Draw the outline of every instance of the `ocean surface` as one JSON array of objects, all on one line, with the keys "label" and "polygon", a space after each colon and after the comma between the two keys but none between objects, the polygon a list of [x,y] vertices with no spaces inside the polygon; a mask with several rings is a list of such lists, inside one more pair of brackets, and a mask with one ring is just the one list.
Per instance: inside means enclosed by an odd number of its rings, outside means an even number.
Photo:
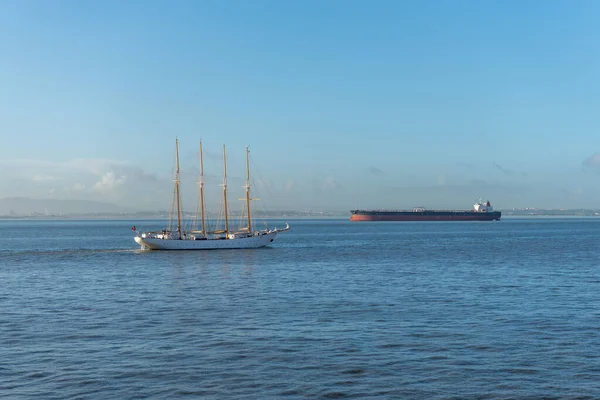
[{"label": "ocean surface", "polygon": [[[131,225],[146,229],[163,228],[162,221],[2,220],[0,228],[0,399],[168,399],[189,398],[216,399],[441,399],[600,398],[600,218],[504,219],[499,222],[352,223],[346,220],[290,220],[291,231],[281,234],[271,247],[253,250],[221,250],[202,252],[141,252],[132,238]],[[269,221],[281,226],[285,221]]]}]

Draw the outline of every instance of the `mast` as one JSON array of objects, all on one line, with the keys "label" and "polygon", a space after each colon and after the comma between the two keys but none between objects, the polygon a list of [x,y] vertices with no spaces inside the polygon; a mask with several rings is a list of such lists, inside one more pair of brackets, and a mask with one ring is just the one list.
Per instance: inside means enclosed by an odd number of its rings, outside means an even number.
[{"label": "mast", "polygon": [[176,193],[177,211],[177,230],[179,235],[178,239],[181,239],[181,217],[180,194],[180,169],[178,151],[178,140],[176,137],[176,166],[175,189]]},{"label": "mast", "polygon": [[224,144],[223,147],[223,160],[224,164],[223,189],[224,208],[225,228],[225,233],[229,233],[228,224],[228,215],[227,194],[227,175],[226,154],[226,149]]},{"label": "mast", "polygon": [[245,187],[246,191],[246,199],[247,215],[247,219],[248,233],[250,234],[252,233],[251,226],[250,202],[251,198],[250,197],[250,180],[249,157],[249,146],[246,146],[246,183]]},{"label": "mast", "polygon": [[203,237],[206,237],[205,222],[205,214],[204,191],[204,181],[203,160],[203,156],[202,141],[200,141],[200,179],[199,183],[200,191],[200,195],[201,217],[201,225],[202,233]]}]

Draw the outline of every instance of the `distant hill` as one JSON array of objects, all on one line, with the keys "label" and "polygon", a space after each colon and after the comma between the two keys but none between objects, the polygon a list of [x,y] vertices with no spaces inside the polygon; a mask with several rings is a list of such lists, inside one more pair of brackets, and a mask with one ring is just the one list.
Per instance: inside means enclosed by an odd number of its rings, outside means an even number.
[{"label": "distant hill", "polygon": [[0,199],[0,216],[19,216],[42,215],[66,215],[96,213],[112,213],[116,214],[131,211],[123,207],[114,204],[96,201],[78,200],[40,199],[25,198],[20,197],[13,197]]}]

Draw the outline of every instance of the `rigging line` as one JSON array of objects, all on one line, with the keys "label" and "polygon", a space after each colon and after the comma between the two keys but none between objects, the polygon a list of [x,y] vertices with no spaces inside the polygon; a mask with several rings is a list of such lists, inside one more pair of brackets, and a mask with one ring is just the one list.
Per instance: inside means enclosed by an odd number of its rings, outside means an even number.
[{"label": "rigging line", "polygon": [[[260,211],[264,211],[266,205],[268,205],[268,198],[274,198],[274,194],[270,187],[270,182],[262,178],[262,175],[257,165],[253,159],[250,155],[250,163],[252,166],[253,171],[257,169],[257,173],[254,173],[251,177],[251,181],[253,188],[256,197],[261,200],[255,207]],[[267,196],[264,198],[262,190],[266,192]],[[262,185],[258,183],[259,181]]]},{"label": "rigging line", "polygon": [[251,154],[249,158],[250,159],[250,163],[252,167],[251,169],[254,171],[251,177],[251,180],[253,184],[256,188],[256,179],[263,183],[263,189],[265,189],[266,190],[268,195],[272,197],[273,193],[270,189],[269,185],[268,185],[266,180],[264,179],[260,169],[256,163],[255,163],[253,158]]},{"label": "rigging line", "polygon": [[[174,216],[176,200],[176,188],[174,184],[173,190],[171,206],[169,212],[169,220],[167,229],[170,231],[174,231]],[[177,179],[176,174],[176,164],[177,156],[178,155],[174,154],[172,159],[171,170],[171,178],[173,181]]]}]

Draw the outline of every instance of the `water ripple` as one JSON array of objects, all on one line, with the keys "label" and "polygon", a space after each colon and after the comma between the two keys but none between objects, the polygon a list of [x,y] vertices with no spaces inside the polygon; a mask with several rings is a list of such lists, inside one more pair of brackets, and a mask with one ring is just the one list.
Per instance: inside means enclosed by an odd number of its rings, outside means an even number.
[{"label": "water ripple", "polygon": [[[114,398],[291,398],[430,399],[600,398],[600,355],[594,350],[600,347],[600,270],[600,254],[588,247],[600,240],[600,220],[559,220],[536,224],[530,220],[511,220],[487,224],[356,224],[336,220],[299,222],[271,248],[258,251],[188,252],[140,252],[130,238],[130,221],[66,224],[54,222],[13,230],[17,233],[0,252],[0,305],[0,393],[11,399]],[[31,237],[48,232],[33,249]]]}]

